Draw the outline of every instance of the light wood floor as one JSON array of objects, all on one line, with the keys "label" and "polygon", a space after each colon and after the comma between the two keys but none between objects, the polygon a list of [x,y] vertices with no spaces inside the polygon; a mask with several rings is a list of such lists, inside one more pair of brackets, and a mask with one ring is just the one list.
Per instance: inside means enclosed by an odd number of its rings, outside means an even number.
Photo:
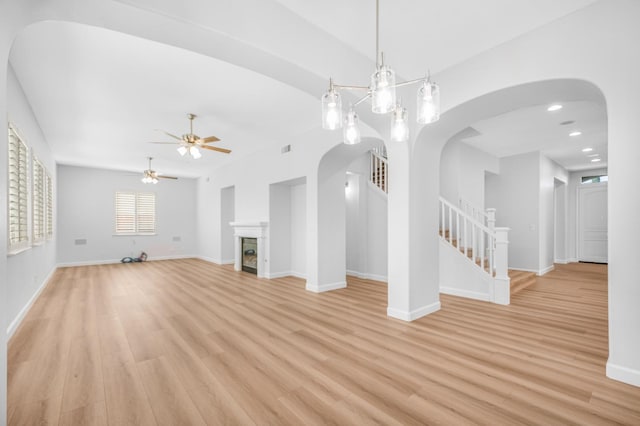
[{"label": "light wood floor", "polygon": [[268,281],[195,259],[59,269],[32,309],[9,345],[9,424],[189,425],[210,424],[494,424],[640,424],[640,389],[605,378],[607,351],[607,302],[606,265],[563,265],[514,296],[509,307],[442,295],[442,310],[409,324],[386,317],[386,284],[350,278],[347,289],[321,294],[305,292],[303,280],[288,278]]}]

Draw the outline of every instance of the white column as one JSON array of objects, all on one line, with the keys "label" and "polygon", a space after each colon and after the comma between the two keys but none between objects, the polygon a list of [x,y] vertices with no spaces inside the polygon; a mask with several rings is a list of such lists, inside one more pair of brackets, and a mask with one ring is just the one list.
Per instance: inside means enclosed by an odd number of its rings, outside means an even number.
[{"label": "white column", "polygon": [[499,227],[495,229],[496,240],[495,257],[496,275],[494,281],[494,302],[496,303],[505,305],[510,304],[510,279],[508,275],[508,236],[509,228]]},{"label": "white column", "polygon": [[314,235],[310,242],[317,241],[315,247],[310,247],[310,252],[317,257],[311,260],[318,262],[309,269],[307,276],[306,289],[316,293],[339,289],[346,287],[346,243],[345,234],[346,224],[345,181],[346,175],[344,169],[340,168],[323,176],[317,183],[317,210],[315,219],[317,226],[313,229]]},{"label": "white column", "polygon": [[[439,243],[438,228],[439,206],[438,185],[424,184],[424,182],[438,182],[439,174],[439,155],[416,164],[412,167],[409,145],[405,143],[391,143],[387,150],[389,157],[388,228],[388,302],[387,315],[405,321],[412,321],[440,309],[439,292]],[[416,176],[416,171],[420,172],[420,176]]]}]

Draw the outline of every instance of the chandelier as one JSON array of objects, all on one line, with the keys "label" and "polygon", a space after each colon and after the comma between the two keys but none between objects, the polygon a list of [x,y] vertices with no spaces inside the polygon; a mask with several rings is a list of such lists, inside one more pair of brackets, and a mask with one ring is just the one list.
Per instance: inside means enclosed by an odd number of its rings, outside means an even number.
[{"label": "chandelier", "polygon": [[[417,93],[417,122],[421,124],[428,124],[438,120],[440,113],[440,94],[438,85],[431,81],[430,74],[422,78],[396,83],[395,72],[384,63],[384,53],[379,51],[379,0],[376,0],[376,68],[371,77],[370,86],[360,86],[335,84],[330,77],[329,84],[329,89],[322,97],[322,128],[332,130],[343,128],[343,143],[348,144],[358,144],[361,139],[358,116],[355,111],[355,107],[370,98],[372,113],[383,114],[391,113],[391,125],[390,140],[400,142],[407,141],[409,137],[408,115],[407,110],[396,97],[396,88],[407,85],[420,84]],[[366,95],[350,105],[348,112],[343,119],[342,102],[339,89],[350,89],[367,91]]]}]

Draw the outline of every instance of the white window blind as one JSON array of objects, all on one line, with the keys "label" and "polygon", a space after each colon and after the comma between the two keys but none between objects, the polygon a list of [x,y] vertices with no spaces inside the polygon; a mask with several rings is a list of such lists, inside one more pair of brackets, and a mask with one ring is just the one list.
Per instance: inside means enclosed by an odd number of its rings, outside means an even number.
[{"label": "white window blind", "polygon": [[9,137],[8,168],[9,175],[8,186],[8,215],[9,251],[19,250],[28,247],[29,242],[28,231],[28,174],[27,147],[18,135],[13,127],[9,125],[8,139]]},{"label": "white window blind", "polygon": [[44,168],[40,161],[33,155],[32,166],[33,175],[32,182],[33,186],[32,211],[32,221],[33,242],[38,243],[43,241],[45,237],[45,187]]},{"label": "white window blind", "polygon": [[115,197],[116,211],[115,230],[116,234],[155,234],[155,193],[116,192]]},{"label": "white window blind", "polygon": [[51,176],[48,174],[45,175],[46,185],[46,231],[47,239],[52,238],[53,234],[53,185]]}]

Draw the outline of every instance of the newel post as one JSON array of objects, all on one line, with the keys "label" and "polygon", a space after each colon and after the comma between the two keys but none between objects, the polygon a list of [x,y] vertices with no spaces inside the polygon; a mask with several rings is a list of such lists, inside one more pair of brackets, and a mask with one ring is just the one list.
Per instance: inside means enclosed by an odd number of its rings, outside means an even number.
[{"label": "newel post", "polygon": [[496,229],[495,228],[495,217],[496,209],[494,208],[488,208],[486,209],[487,219],[487,227],[492,230]]},{"label": "newel post", "polygon": [[494,302],[500,304],[504,304],[506,305],[510,303],[510,279],[508,275],[508,233],[510,229],[505,227],[495,228],[495,269],[496,273],[494,281]]}]

